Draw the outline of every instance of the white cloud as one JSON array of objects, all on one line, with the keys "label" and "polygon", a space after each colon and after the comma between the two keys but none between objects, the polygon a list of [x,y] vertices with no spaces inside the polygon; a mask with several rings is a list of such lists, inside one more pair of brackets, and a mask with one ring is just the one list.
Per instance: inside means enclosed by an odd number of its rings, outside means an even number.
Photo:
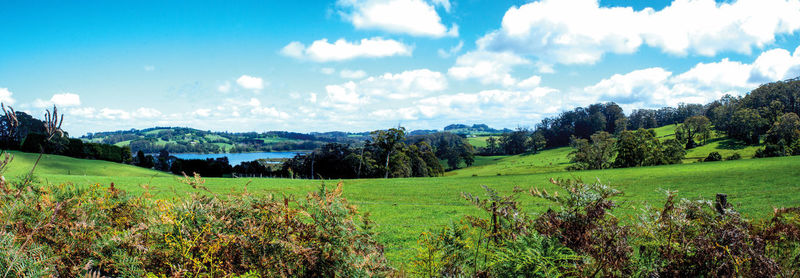
[{"label": "white cloud", "polygon": [[71,108],[66,111],[67,114],[72,115],[73,115],[85,118],[94,118],[98,115],[96,114],[97,110],[95,108],[91,107],[74,107],[76,108]]},{"label": "white cloud", "polygon": [[442,6],[447,11],[451,10],[449,1],[437,0],[433,5],[422,0],[341,0],[336,4],[345,10],[340,12],[345,19],[353,24],[356,29],[363,29],[380,30],[395,33],[401,33],[416,36],[424,36],[437,38],[447,36],[458,37],[458,28],[454,23],[449,30],[443,25],[434,5]]},{"label": "white cloud", "polygon": [[134,117],[139,118],[144,118],[148,119],[157,118],[163,115],[162,114],[159,110],[152,108],[148,108],[142,107],[137,109],[133,115]]},{"label": "white cloud", "polygon": [[755,88],[762,83],[771,82],[796,77],[800,74],[800,51],[796,50],[794,54],[782,49],[774,49],[761,53],[752,64],[748,64],[730,60],[726,58],[718,62],[706,63],[698,63],[694,67],[683,73],[675,75],[671,72],[659,67],[633,71],[625,74],[616,74],[591,86],[587,86],[583,90],[588,102],[605,101],[614,101],[624,104],[642,107],[658,107],[667,105],[674,106],[681,102],[690,103],[708,103],[726,94],[741,95]]},{"label": "white cloud", "polygon": [[433,71],[426,69],[417,69],[394,74],[390,73],[386,73],[382,75],[370,77],[357,82],[350,81],[339,85],[329,85],[325,87],[327,95],[320,103],[323,107],[329,107],[349,111],[353,111],[375,99],[382,100],[402,100],[421,97],[433,92],[444,91],[448,85],[446,78],[442,73]]},{"label": "white cloud", "polygon": [[196,109],[192,114],[195,116],[205,117],[209,117],[211,114],[211,109],[208,109],[202,108],[200,109]]},{"label": "white cloud", "polygon": [[399,119],[410,120],[449,119],[456,121],[478,121],[483,122],[495,120],[516,121],[523,119],[527,121],[545,114],[555,113],[561,110],[560,101],[554,98],[558,91],[552,88],[538,87],[531,90],[486,90],[475,93],[467,93],[447,94],[423,98],[413,102],[413,106],[395,108],[377,109],[369,114],[374,118],[380,120],[395,120]]},{"label": "white cloud", "polygon": [[273,107],[256,107],[251,110],[251,113],[257,116],[263,116],[284,120],[289,118],[289,117],[288,113],[280,111],[279,111]]},{"label": "white cloud", "polygon": [[226,82],[218,86],[217,89],[219,92],[226,93],[230,92],[231,88],[231,83],[228,81],[226,81]]},{"label": "white cloud", "polygon": [[672,72],[667,71],[662,68],[657,67],[633,71],[625,74],[616,74],[593,85],[584,88],[584,92],[591,96],[596,96],[602,99],[606,99],[625,104],[643,102],[647,104],[658,103],[665,103],[665,98],[671,95],[671,91],[667,86],[666,81],[672,76]]},{"label": "white cloud", "polygon": [[282,54],[299,59],[307,59],[318,62],[343,61],[358,58],[374,58],[394,56],[411,56],[413,47],[391,39],[383,39],[379,37],[373,37],[375,38],[363,39],[359,42],[349,42],[343,39],[339,39],[333,43],[329,43],[327,39],[323,39],[315,41],[308,47],[299,42],[292,42],[285,46],[281,51]]},{"label": "white cloud", "polygon": [[459,41],[459,43],[448,50],[440,49],[439,48],[437,52],[440,57],[444,58],[448,58],[460,52],[463,47],[463,41]]},{"label": "white cloud", "polygon": [[755,61],[752,66],[751,76],[749,81],[759,83],[768,82],[783,79],[787,79],[800,76],[800,46],[794,52],[794,54],[790,54],[787,50],[781,49],[775,49],[762,53]]},{"label": "white cloud", "polygon": [[539,86],[541,82],[541,77],[536,75],[534,75],[524,80],[515,85],[517,85],[517,87],[524,88],[534,88]]},{"label": "white cloud", "polygon": [[363,78],[367,75],[365,71],[361,70],[352,70],[344,69],[340,71],[340,75],[342,78],[353,79],[358,79]]},{"label": "white cloud", "polygon": [[319,104],[323,107],[332,108],[345,111],[353,111],[357,109],[368,101],[366,97],[357,92],[357,84],[351,81],[340,85],[329,85],[325,86],[326,96],[324,100]]},{"label": "white cloud", "polygon": [[499,52],[473,51],[465,54],[457,58],[455,65],[448,70],[448,75],[457,79],[462,80],[472,78],[476,78],[483,84],[499,84],[508,87],[516,84],[517,80],[510,75],[513,67],[519,65],[530,64],[530,61],[526,59],[509,52]]},{"label": "white cloud", "polygon": [[591,64],[597,62],[606,52],[626,54],[635,52],[644,44],[659,48],[664,52],[676,55],[685,55],[692,53],[707,56],[713,56],[722,51],[731,51],[748,54],[755,48],[761,48],[774,42],[777,35],[790,34],[800,29],[800,0],[741,0],[717,4],[714,0],[675,0],[667,7],[658,11],[648,8],[636,11],[629,7],[599,7],[598,0],[542,0],[511,8],[504,15],[501,28],[490,33],[478,40],[479,49],[494,51],[513,51],[519,54],[536,56],[546,63],[579,64]]},{"label": "white cloud", "polygon": [[236,81],[238,85],[245,89],[255,90],[259,90],[263,89],[264,85],[264,83],[263,79],[259,77],[255,77],[247,75],[243,75],[236,80]]},{"label": "white cloud", "polygon": [[104,108],[99,111],[98,117],[104,119],[115,120],[119,119],[126,120],[131,118],[131,114],[129,112],[119,109]]},{"label": "white cloud", "polygon": [[55,105],[59,107],[79,106],[81,103],[79,95],[71,93],[63,93],[61,94],[55,94],[48,100],[36,99],[33,104],[34,107],[43,108]]},{"label": "white cloud", "polygon": [[0,88],[0,102],[7,105],[13,105],[15,102],[14,98],[12,98],[13,93],[7,88]]},{"label": "white cloud", "polygon": [[147,65],[142,68],[146,71],[153,71],[155,70],[155,66],[151,65]]},{"label": "white cloud", "polygon": [[261,106],[261,102],[257,99],[255,98],[251,98],[247,103],[246,105],[250,106],[257,107]]}]

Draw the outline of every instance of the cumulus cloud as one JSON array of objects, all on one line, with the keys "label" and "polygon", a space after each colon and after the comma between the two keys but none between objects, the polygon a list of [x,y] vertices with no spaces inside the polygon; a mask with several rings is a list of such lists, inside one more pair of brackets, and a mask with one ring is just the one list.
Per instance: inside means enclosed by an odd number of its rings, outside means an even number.
[{"label": "cumulus cloud", "polygon": [[361,70],[352,70],[344,69],[340,71],[340,75],[342,78],[353,79],[358,79],[363,78],[367,75],[365,71]]},{"label": "cumulus cloud", "polygon": [[730,51],[748,54],[755,48],[761,48],[774,42],[777,35],[790,34],[800,29],[800,0],[743,0],[721,3],[711,0],[676,0],[662,10],[656,11],[651,8],[636,11],[630,7],[600,7],[597,0],[542,0],[509,9],[503,17],[501,28],[490,33],[478,40],[479,49],[494,51],[512,51],[518,54],[532,55],[547,63],[578,64],[593,64],[606,53],[633,53],[645,44],[675,55],[685,55],[692,53],[707,56],[713,56],[722,51]]},{"label": "cumulus cloud", "polygon": [[425,69],[419,69],[406,71],[399,73],[386,73],[382,75],[369,77],[358,82],[350,81],[342,84],[326,86],[326,97],[319,103],[324,107],[336,108],[348,111],[353,111],[374,99],[385,100],[401,100],[421,97],[433,92],[441,91],[446,89],[448,85],[447,80],[442,73]]},{"label": "cumulus cloud", "polygon": [[674,106],[682,102],[687,103],[706,103],[714,100],[726,94],[741,95],[755,88],[762,83],[776,81],[800,76],[800,47],[792,54],[782,49],[775,49],[763,52],[750,64],[730,60],[726,58],[718,62],[706,63],[699,63],[689,70],[678,75],[659,67],[633,71],[625,74],[616,74],[593,85],[585,87],[583,91],[590,101],[614,101],[632,106],[647,107],[658,107],[666,105]]},{"label": "cumulus cloud", "polygon": [[60,94],[55,94],[48,100],[36,99],[33,104],[33,106],[39,108],[43,108],[55,105],[59,107],[79,106],[81,103],[79,95],[71,93],[64,93]]},{"label": "cumulus cloud", "polygon": [[457,58],[455,65],[448,70],[448,75],[456,79],[462,80],[472,78],[478,79],[483,84],[499,84],[508,87],[516,84],[517,80],[510,75],[513,66],[530,64],[530,61],[510,52],[471,51]]},{"label": "cumulus cloud", "polygon": [[203,108],[199,108],[201,109],[197,109],[191,113],[195,116],[204,117],[209,117],[211,114],[212,110],[211,109]]},{"label": "cumulus cloud", "polygon": [[126,120],[131,118],[131,114],[125,110],[108,108],[102,108],[97,115],[100,118],[112,120],[123,119],[121,120]]},{"label": "cumulus cloud", "polygon": [[434,5],[442,6],[448,12],[451,6],[448,0],[439,0],[429,3],[422,0],[339,0],[336,5],[342,9],[340,13],[344,19],[352,23],[356,29],[380,30],[393,33],[401,33],[416,36],[422,36],[438,38],[446,36],[458,37],[458,27],[454,24],[448,29],[442,22],[436,10]]},{"label": "cumulus cloud", "polygon": [[413,102],[412,106],[382,109],[378,109],[370,113],[373,118],[381,120],[394,120],[398,119],[409,120],[449,119],[462,121],[467,120],[484,121],[505,120],[536,119],[545,114],[555,113],[562,109],[558,100],[554,99],[558,90],[545,87],[538,87],[530,90],[485,90],[474,93],[467,93],[447,94],[423,98]]},{"label": "cumulus cloud", "polygon": [[158,109],[142,107],[135,110],[134,116],[137,118],[144,118],[148,119],[157,118],[161,116],[162,116],[162,114]]},{"label": "cumulus cloud", "polygon": [[289,118],[289,114],[285,112],[279,111],[276,108],[272,107],[256,107],[251,110],[251,113],[257,116],[264,116],[284,120]]},{"label": "cumulus cloud", "polygon": [[315,41],[308,47],[299,42],[291,42],[282,49],[281,53],[287,56],[299,59],[306,59],[318,62],[343,61],[358,58],[376,58],[394,56],[410,56],[414,48],[401,42],[389,39],[385,39],[378,37],[373,38],[363,39],[358,42],[349,42],[343,39],[339,39],[333,43],[329,43],[327,39],[323,39]]},{"label": "cumulus cloud", "polygon": [[7,105],[13,105],[15,102],[14,98],[12,98],[13,93],[7,88],[0,88],[0,102],[1,102]]},{"label": "cumulus cloud", "polygon": [[264,83],[263,79],[259,77],[255,77],[247,75],[243,75],[236,80],[236,81],[238,85],[245,89],[255,90],[259,90],[263,89],[264,85]]}]

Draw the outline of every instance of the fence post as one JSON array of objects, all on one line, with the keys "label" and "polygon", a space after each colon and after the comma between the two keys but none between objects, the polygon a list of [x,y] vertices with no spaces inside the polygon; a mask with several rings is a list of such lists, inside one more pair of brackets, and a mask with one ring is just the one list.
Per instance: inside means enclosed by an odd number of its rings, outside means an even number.
[{"label": "fence post", "polygon": [[716,193],[716,202],[715,207],[719,214],[725,214],[725,213],[724,209],[728,207],[729,206],[727,202],[727,194],[722,193],[718,193],[717,195]]}]

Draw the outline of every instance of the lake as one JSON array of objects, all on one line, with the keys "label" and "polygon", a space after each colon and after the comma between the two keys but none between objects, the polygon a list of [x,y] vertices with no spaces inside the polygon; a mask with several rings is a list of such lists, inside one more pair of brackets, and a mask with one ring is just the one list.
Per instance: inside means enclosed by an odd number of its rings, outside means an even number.
[{"label": "lake", "polygon": [[291,158],[300,152],[253,152],[251,153],[230,153],[208,154],[186,153],[181,153],[169,154],[181,159],[201,159],[214,158],[227,157],[231,166],[235,166],[241,163],[259,159],[282,158]]}]

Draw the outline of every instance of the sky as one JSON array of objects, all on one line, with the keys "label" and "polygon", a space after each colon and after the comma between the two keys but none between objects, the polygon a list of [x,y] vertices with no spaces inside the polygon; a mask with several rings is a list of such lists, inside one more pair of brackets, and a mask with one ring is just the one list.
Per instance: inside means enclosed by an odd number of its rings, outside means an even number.
[{"label": "sky", "polygon": [[401,125],[409,129],[440,129],[451,123],[484,123],[497,128],[532,127],[543,118],[592,103],[614,101],[630,113],[633,109],[675,106],[681,103],[707,103],[726,94],[743,95],[761,84],[800,76],[800,0],[696,0],[650,1],[545,0],[531,1],[422,0],[252,1],[32,1],[0,0],[0,102],[40,118],[54,103],[65,116],[63,128],[74,136],[95,132],[159,126],[182,126],[215,131],[368,131]]}]

